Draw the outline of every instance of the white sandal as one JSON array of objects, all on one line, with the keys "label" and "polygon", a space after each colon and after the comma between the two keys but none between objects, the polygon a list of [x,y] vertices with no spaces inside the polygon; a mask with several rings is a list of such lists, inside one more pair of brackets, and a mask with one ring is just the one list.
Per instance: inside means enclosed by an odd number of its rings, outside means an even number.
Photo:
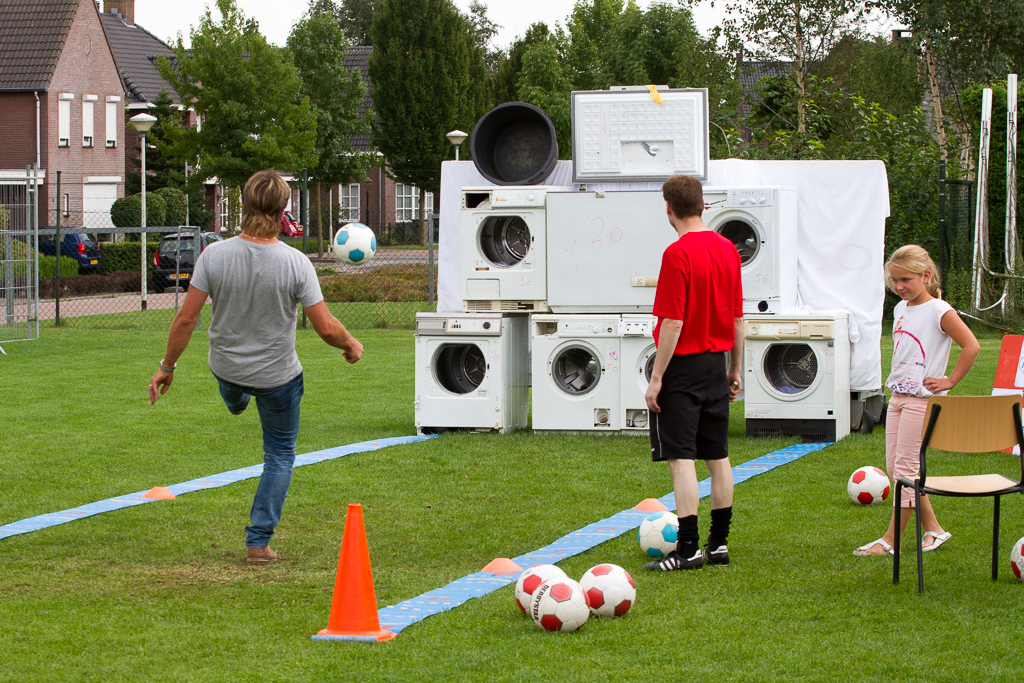
[{"label": "white sandal", "polygon": [[[862,546],[853,551],[854,556],[858,556],[893,555],[893,549],[891,545],[885,542],[883,538],[880,538]],[[881,545],[884,552],[880,554],[877,553],[867,552],[876,545]]]},{"label": "white sandal", "polygon": [[922,543],[922,551],[925,552],[935,550],[951,538],[951,532],[946,531],[940,534],[934,531],[927,531],[923,533],[923,538],[933,538],[933,543],[929,545],[925,546]]}]

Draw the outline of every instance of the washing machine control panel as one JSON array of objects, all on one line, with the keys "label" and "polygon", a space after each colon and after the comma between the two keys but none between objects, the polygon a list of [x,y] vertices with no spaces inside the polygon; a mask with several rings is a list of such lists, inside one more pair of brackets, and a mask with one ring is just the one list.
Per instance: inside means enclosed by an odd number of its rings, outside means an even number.
[{"label": "washing machine control panel", "polygon": [[750,207],[771,206],[773,203],[773,193],[771,189],[763,188],[752,188],[748,189],[729,189],[724,207]]},{"label": "washing machine control panel", "polygon": [[498,336],[501,331],[501,317],[489,318],[463,318],[448,318],[445,327],[445,333],[449,335],[473,335]]},{"label": "washing machine control panel", "polygon": [[830,340],[835,339],[834,322],[826,320],[804,320],[800,321],[790,320],[771,321],[763,320],[748,320],[746,323],[745,338],[761,340]]},{"label": "washing machine control panel", "polygon": [[563,320],[559,323],[558,328],[559,335],[563,337],[579,336],[580,337],[604,337],[617,336],[619,320],[613,318],[606,320]]},{"label": "washing machine control panel", "polygon": [[516,208],[531,207],[544,207],[546,194],[544,190],[532,188],[496,189],[492,190],[490,200],[492,209],[504,207]]},{"label": "washing machine control panel", "polygon": [[623,336],[635,336],[652,337],[654,327],[656,322],[653,316],[646,316],[640,319],[623,317],[618,324],[619,334]]}]

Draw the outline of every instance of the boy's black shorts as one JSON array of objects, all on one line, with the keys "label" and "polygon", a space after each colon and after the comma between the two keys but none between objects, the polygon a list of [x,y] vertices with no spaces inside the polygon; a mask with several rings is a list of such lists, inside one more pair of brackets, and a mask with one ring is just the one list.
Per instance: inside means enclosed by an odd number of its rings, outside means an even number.
[{"label": "boy's black shorts", "polygon": [[663,383],[658,398],[661,413],[651,412],[650,433],[653,461],[680,459],[718,460],[728,457],[727,442],[729,419],[729,396],[725,353],[706,352],[699,354],[673,356],[663,377]]}]

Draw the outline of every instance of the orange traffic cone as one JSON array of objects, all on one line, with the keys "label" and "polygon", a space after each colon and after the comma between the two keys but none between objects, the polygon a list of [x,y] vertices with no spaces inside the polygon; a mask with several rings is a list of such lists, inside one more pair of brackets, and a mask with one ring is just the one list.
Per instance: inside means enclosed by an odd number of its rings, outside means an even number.
[{"label": "orange traffic cone", "polygon": [[361,504],[349,504],[347,513],[328,624],[327,628],[312,636],[313,640],[356,640],[385,641],[396,637],[397,633],[381,629],[378,614]]}]

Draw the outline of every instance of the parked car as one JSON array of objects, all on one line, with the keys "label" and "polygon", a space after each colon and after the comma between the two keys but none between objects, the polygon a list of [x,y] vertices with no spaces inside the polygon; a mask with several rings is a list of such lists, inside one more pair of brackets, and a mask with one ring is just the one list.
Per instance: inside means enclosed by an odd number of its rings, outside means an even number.
[{"label": "parked car", "polygon": [[292,237],[301,237],[303,234],[303,228],[295,218],[286,210],[282,215],[282,219],[281,221],[282,227],[281,231],[285,236]]},{"label": "parked car", "polygon": [[[99,270],[101,260],[100,245],[86,234],[63,234],[61,241],[61,256],[77,259],[80,273],[95,272]],[[55,235],[39,235],[39,252],[44,255],[53,256],[57,254],[57,246],[55,240]]]},{"label": "parked car", "polygon": [[[154,265],[152,277],[152,289],[157,292],[161,292],[166,288],[177,283],[183,288],[187,288],[187,284],[192,276],[195,262],[194,245],[194,233],[167,234],[161,238],[157,251],[154,255]],[[212,243],[224,240],[218,233],[206,232],[200,234],[200,253]]]}]

